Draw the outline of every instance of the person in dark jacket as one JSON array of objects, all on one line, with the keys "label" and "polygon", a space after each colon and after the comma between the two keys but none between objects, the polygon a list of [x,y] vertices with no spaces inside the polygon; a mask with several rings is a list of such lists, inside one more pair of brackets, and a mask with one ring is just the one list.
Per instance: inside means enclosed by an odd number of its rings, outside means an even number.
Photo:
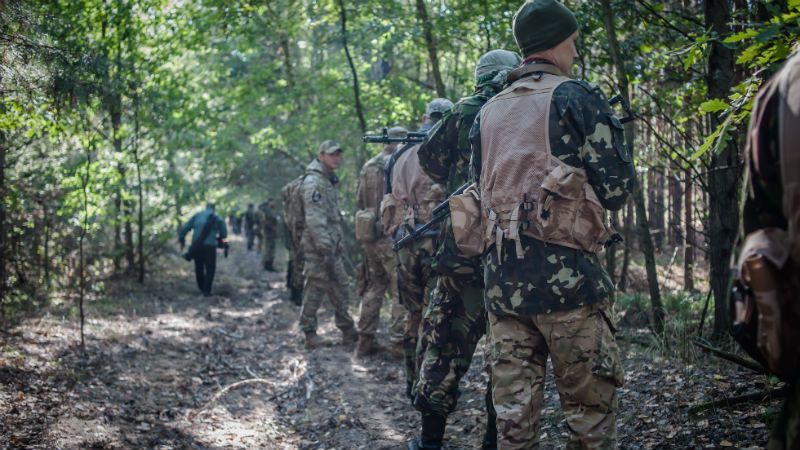
[{"label": "person in dark jacket", "polygon": [[[214,213],[214,204],[210,202],[206,205],[206,209],[195,214],[180,229],[178,238],[182,249],[185,245],[185,237],[188,232],[192,230],[192,245],[198,246],[194,256],[196,279],[198,287],[204,296],[210,296],[216,265],[216,259],[217,239],[225,239],[227,235],[227,228],[223,219]],[[201,242],[197,242],[202,236],[204,227],[209,220],[213,220],[207,233]]]}]

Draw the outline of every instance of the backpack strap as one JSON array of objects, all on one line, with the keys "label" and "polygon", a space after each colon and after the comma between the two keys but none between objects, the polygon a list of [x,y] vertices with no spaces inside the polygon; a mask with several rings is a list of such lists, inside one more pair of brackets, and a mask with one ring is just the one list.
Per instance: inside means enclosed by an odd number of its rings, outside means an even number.
[{"label": "backpack strap", "polygon": [[196,242],[202,245],[209,233],[211,229],[215,224],[216,220],[216,216],[213,212],[209,217],[201,230],[201,232]]}]

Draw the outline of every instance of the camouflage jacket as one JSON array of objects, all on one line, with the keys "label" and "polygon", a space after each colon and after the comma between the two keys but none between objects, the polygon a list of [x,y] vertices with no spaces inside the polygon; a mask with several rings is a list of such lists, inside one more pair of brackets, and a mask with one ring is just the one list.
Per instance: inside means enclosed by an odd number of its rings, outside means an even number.
[{"label": "camouflage jacket", "polygon": [[[424,171],[436,182],[445,186],[449,195],[469,180],[470,143],[469,138],[470,129],[482,106],[503,87],[487,83],[478,87],[473,94],[458,101],[431,130],[428,140],[418,150],[420,164]],[[439,244],[434,257],[433,268],[442,274],[449,276],[478,275],[480,270],[480,258],[470,258],[459,256],[454,240],[451,223],[449,217],[443,224],[439,238]]]},{"label": "camouflage jacket", "polygon": [[301,188],[305,221],[305,225],[301,243],[303,251],[315,253],[321,255],[329,255],[334,253],[342,246],[342,236],[341,217],[338,200],[338,179],[336,175],[325,170],[319,160],[315,159],[307,166],[306,175]]},{"label": "camouflage jacket", "polygon": [[[524,259],[517,259],[513,241],[505,240],[500,259],[495,251],[489,252],[484,256],[487,308],[497,315],[532,315],[572,309],[602,301],[613,291],[613,285],[596,254],[543,242],[527,236],[522,236]],[[605,209],[620,210],[634,187],[635,175],[632,160],[625,145],[622,127],[610,108],[603,93],[585,82],[572,80],[562,84],[554,91],[549,119],[549,134],[552,154],[568,165],[585,169],[589,183]],[[478,116],[470,133],[472,152],[470,167],[473,181],[480,181],[481,159],[480,118]],[[604,137],[610,134],[611,138],[609,143]]]},{"label": "camouflage jacket", "polygon": [[357,208],[362,210],[371,209],[378,213],[385,189],[384,184],[385,176],[384,169],[390,156],[383,153],[383,151],[365,163],[360,172],[357,191]]}]

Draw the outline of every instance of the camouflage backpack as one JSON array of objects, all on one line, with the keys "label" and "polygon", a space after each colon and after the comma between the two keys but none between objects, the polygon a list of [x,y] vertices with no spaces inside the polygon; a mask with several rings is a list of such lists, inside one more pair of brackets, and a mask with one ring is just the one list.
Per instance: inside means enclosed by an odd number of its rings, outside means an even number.
[{"label": "camouflage backpack", "polygon": [[283,203],[283,215],[285,224],[291,238],[294,243],[299,243],[301,237],[305,226],[305,218],[301,186],[305,178],[305,173],[291,181],[282,188],[281,192]]}]

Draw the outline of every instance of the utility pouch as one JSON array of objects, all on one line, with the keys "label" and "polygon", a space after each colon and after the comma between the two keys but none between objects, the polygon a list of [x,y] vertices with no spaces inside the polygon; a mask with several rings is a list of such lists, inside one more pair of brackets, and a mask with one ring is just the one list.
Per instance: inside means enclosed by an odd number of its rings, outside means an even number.
[{"label": "utility pouch", "polygon": [[375,225],[377,221],[377,214],[372,210],[358,210],[355,215],[355,235],[357,240],[362,243],[371,243],[376,241],[378,237]]},{"label": "utility pouch", "polygon": [[732,335],[748,353],[781,379],[788,382],[796,378],[800,364],[800,329],[796,326],[800,321],[800,303],[797,298],[800,293],[800,269],[789,256],[789,239],[786,231],[776,228],[766,228],[750,233],[745,239],[740,257],[729,305],[733,326]]},{"label": "utility pouch", "polygon": [[469,257],[482,255],[486,249],[483,233],[482,222],[481,218],[482,214],[480,196],[480,192],[477,184],[472,184],[460,194],[450,197],[448,201],[451,215],[451,221],[455,242],[461,256]]}]

